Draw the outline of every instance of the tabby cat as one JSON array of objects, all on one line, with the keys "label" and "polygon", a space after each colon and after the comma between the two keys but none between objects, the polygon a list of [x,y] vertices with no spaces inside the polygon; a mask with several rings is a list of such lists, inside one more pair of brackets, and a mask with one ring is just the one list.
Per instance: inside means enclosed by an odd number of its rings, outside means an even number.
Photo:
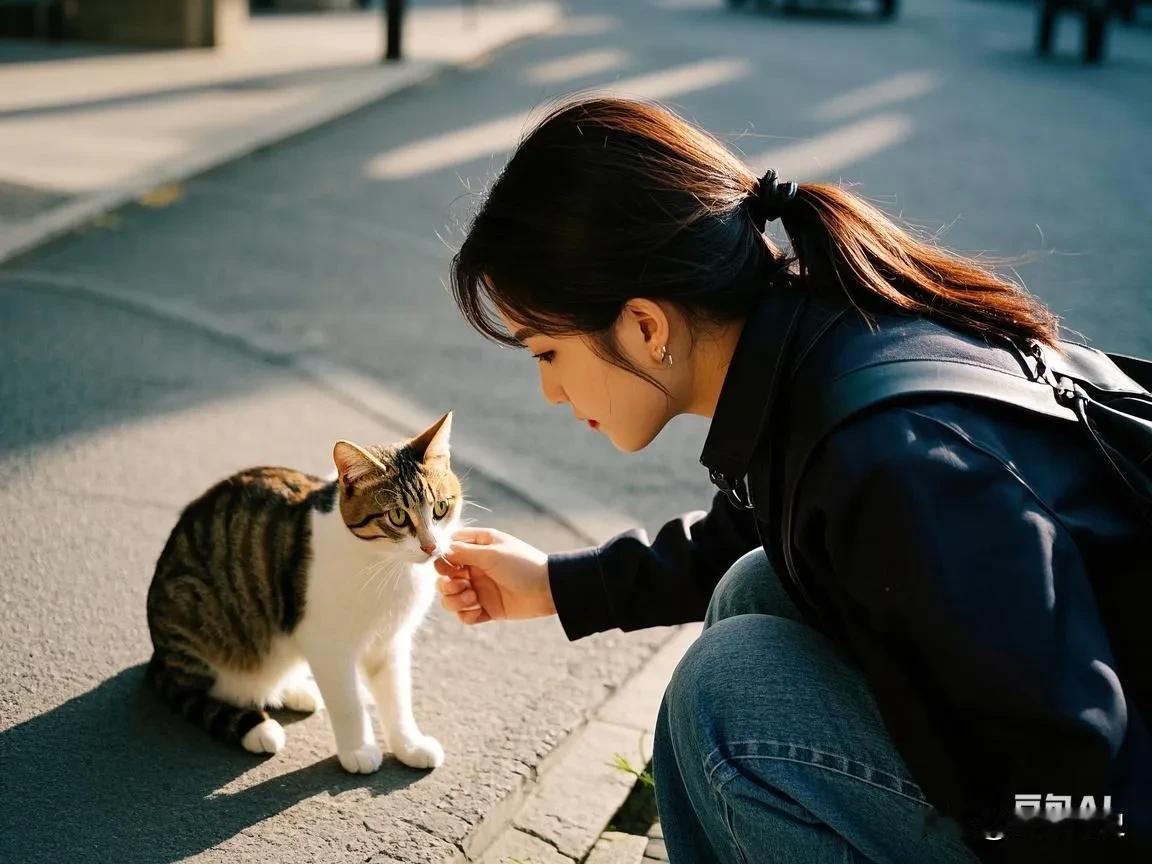
[{"label": "tabby cat", "polygon": [[446,550],[463,505],[461,484],[449,465],[450,412],[420,435],[392,446],[361,447],[343,440],[334,445],[335,479],[326,480],[286,468],[252,468],[221,482],[184,509],[159,559],[147,598],[147,618],[154,648],[147,678],[167,702],[218,737],[238,742],[254,753],[276,753],[285,743],[285,730],[263,710],[271,706],[311,713],[326,704],[341,765],[351,773],[371,773],[383,762],[365,703],[365,689],[374,697],[387,745],[400,761],[415,768],[433,768],[444,761],[442,745],[419,731],[411,707],[411,641],[434,596],[434,559]]}]

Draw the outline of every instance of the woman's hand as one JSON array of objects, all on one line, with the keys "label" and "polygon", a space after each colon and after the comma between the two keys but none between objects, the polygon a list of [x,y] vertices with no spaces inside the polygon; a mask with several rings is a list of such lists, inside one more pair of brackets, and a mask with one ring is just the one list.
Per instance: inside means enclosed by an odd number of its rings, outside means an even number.
[{"label": "woman's hand", "polygon": [[508,534],[493,529],[467,528],[455,532],[451,547],[444,557],[436,560],[435,566],[441,576],[437,584],[444,608],[455,613],[461,622],[471,624],[504,619],[523,619],[556,614],[548,579],[547,554]]}]

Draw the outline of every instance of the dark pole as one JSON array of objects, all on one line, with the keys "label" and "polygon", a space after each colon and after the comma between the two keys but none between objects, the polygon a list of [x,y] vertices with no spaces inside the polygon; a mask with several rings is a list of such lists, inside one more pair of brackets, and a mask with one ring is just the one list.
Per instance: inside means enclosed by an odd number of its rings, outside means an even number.
[{"label": "dark pole", "polygon": [[401,59],[402,32],[402,23],[404,8],[404,0],[386,0],[383,7],[385,14],[385,26],[386,44],[385,61],[395,61]]}]

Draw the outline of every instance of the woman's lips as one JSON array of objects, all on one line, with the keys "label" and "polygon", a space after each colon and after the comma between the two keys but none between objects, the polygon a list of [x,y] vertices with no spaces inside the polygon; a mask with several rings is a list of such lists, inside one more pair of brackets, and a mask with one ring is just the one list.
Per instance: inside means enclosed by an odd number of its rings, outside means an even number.
[{"label": "woman's lips", "polygon": [[594,430],[598,429],[599,423],[594,420],[590,419],[586,421],[590,428]]}]

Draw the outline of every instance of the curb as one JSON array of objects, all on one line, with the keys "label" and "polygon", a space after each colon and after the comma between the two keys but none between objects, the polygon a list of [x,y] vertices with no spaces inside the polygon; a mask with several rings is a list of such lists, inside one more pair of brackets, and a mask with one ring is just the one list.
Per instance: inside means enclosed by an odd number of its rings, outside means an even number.
[{"label": "curb", "polygon": [[334,96],[330,94],[300,110],[268,121],[259,128],[240,129],[200,150],[177,157],[165,165],[144,171],[120,184],[98,191],[43,214],[24,224],[6,231],[6,236],[0,239],[0,265],[61,236],[92,219],[129,203],[157,187],[186,180],[266,147],[281,143],[388,97],[429,81],[449,70],[470,67],[513,43],[546,32],[561,20],[560,7],[545,0],[525,5],[526,9],[538,8],[540,20],[468,57],[454,62],[410,61],[381,68],[378,75],[348,83],[347,90]]},{"label": "curb", "polygon": [[683,625],[634,676],[620,686],[610,698],[539,767],[536,779],[527,785],[521,806],[505,820],[507,826],[489,836],[481,824],[464,845],[462,861],[484,864],[573,864],[577,862],[638,862],[643,855],[648,839],[603,831],[631,791],[634,779],[612,763],[621,754],[633,765],[644,765],[650,760],[655,723],[663,693],[680,658],[700,633],[700,625]]},{"label": "curb", "polygon": [[[240,351],[286,369],[312,381],[383,426],[395,431],[398,437],[415,437],[441,415],[381,386],[374,377],[316,354],[293,352],[283,342],[242,328],[238,323],[179,301],[151,297],[84,279],[43,271],[0,268],[0,278],[37,286],[41,289],[81,296],[201,332]],[[636,526],[636,521],[623,514],[606,508],[601,501],[574,488],[571,479],[540,462],[526,467],[524,458],[513,458],[483,445],[461,441],[452,445],[455,456],[542,514],[571,530],[589,545],[598,545],[605,538]],[[538,494],[535,489],[550,489],[548,496]]]},{"label": "curb", "polygon": [[[539,764],[520,789],[487,813],[463,842],[453,862],[491,864],[591,861],[606,864],[640,861],[644,839],[603,831],[632,789],[634,779],[612,763],[621,754],[632,764],[647,764],[660,700],[677,662],[699,633],[697,624],[679,628],[643,666]],[[0,244],[0,265],[70,231],[97,216],[128,204],[155,187],[185,180],[265,147],[280,143],[399,92],[431,80],[445,71],[474,64],[512,43],[547,30],[558,21],[559,7],[540,3],[546,14],[537,29],[525,30],[459,63],[414,62],[399,68],[384,81],[359,81],[339,98],[255,130],[242,130],[209,151],[193,154],[47,213],[13,231]],[[367,374],[316,354],[292,352],[272,338],[243,330],[238,324],[185,303],[155,298],[60,274],[34,270],[0,269],[0,277],[64,294],[80,295],[197,331],[310,380],[403,437],[418,434],[440,415],[382,387]],[[525,469],[524,460],[462,441],[453,447],[460,460],[593,546],[609,536],[637,526],[635,520],[572,487],[571,479],[542,464]],[[550,488],[549,496],[536,495],[533,489]]]},{"label": "curb", "polygon": [[647,844],[647,838],[640,836],[614,832],[605,832],[593,848],[586,860],[586,864],[634,864],[642,861]]},{"label": "curb", "polygon": [[0,263],[6,262],[66,233],[91,219],[130,203],[153,188],[184,180],[273,144],[280,143],[383,98],[432,79],[444,68],[431,63],[414,63],[397,69],[401,74],[399,81],[390,74],[387,81],[358,82],[353,91],[330,103],[312,105],[301,114],[281,116],[259,129],[240,130],[213,148],[183,155],[162,166],[141,173],[127,181],[82,197],[78,200],[53,209],[10,231],[0,243]]},{"label": "curb", "polygon": [[[677,662],[699,633],[699,625],[686,625],[675,630],[654,655],[554,749],[516,791],[491,809],[460,844],[461,851],[449,860],[454,864],[572,864],[584,861],[596,845],[600,847],[592,861],[604,864],[633,864],[640,861],[634,842],[622,835],[604,840],[602,833],[631,791],[635,779],[613,763],[620,754],[632,765],[644,765],[651,759],[651,742],[660,701]],[[177,301],[155,298],[47,271],[0,269],[0,277],[45,291],[79,296],[199,332],[246,354],[310,380],[400,436],[416,435],[440,416],[384,388],[367,375],[317,355],[292,353],[276,340],[246,331],[236,323]],[[452,445],[458,458],[549,518],[563,524],[591,545],[636,524],[623,514],[606,510],[601,502],[574,489],[570,479],[542,465],[525,470],[522,459],[511,459],[480,445],[459,442]],[[537,496],[533,489],[550,488],[549,496]]]},{"label": "curb", "polygon": [[[0,239],[0,277],[21,280],[68,293],[76,293],[200,331],[274,364],[291,367],[296,373],[314,381],[401,436],[416,436],[440,415],[380,386],[369,375],[315,355],[293,353],[272,339],[242,330],[236,323],[197,309],[191,304],[155,298],[62,275],[32,270],[4,270],[1,265],[73,230],[89,220],[130,203],[148,191],[170,183],[181,182],[253,152],[285,141],[454,69],[471,67],[513,43],[547,31],[562,21],[562,9],[549,0],[526,3],[525,10],[534,10],[539,20],[468,58],[449,63],[411,62],[390,69],[377,80],[360,81],[340,98],[311,105],[307,110],[255,129],[241,130],[214,148],[189,154],[166,165],[42,215]],[[573,532],[590,545],[637,525],[635,521],[621,513],[607,511],[600,501],[571,488],[571,481],[543,464],[527,471],[520,460],[479,445],[453,445],[458,456],[492,481]],[[531,490],[546,487],[555,491],[546,499]]]}]

